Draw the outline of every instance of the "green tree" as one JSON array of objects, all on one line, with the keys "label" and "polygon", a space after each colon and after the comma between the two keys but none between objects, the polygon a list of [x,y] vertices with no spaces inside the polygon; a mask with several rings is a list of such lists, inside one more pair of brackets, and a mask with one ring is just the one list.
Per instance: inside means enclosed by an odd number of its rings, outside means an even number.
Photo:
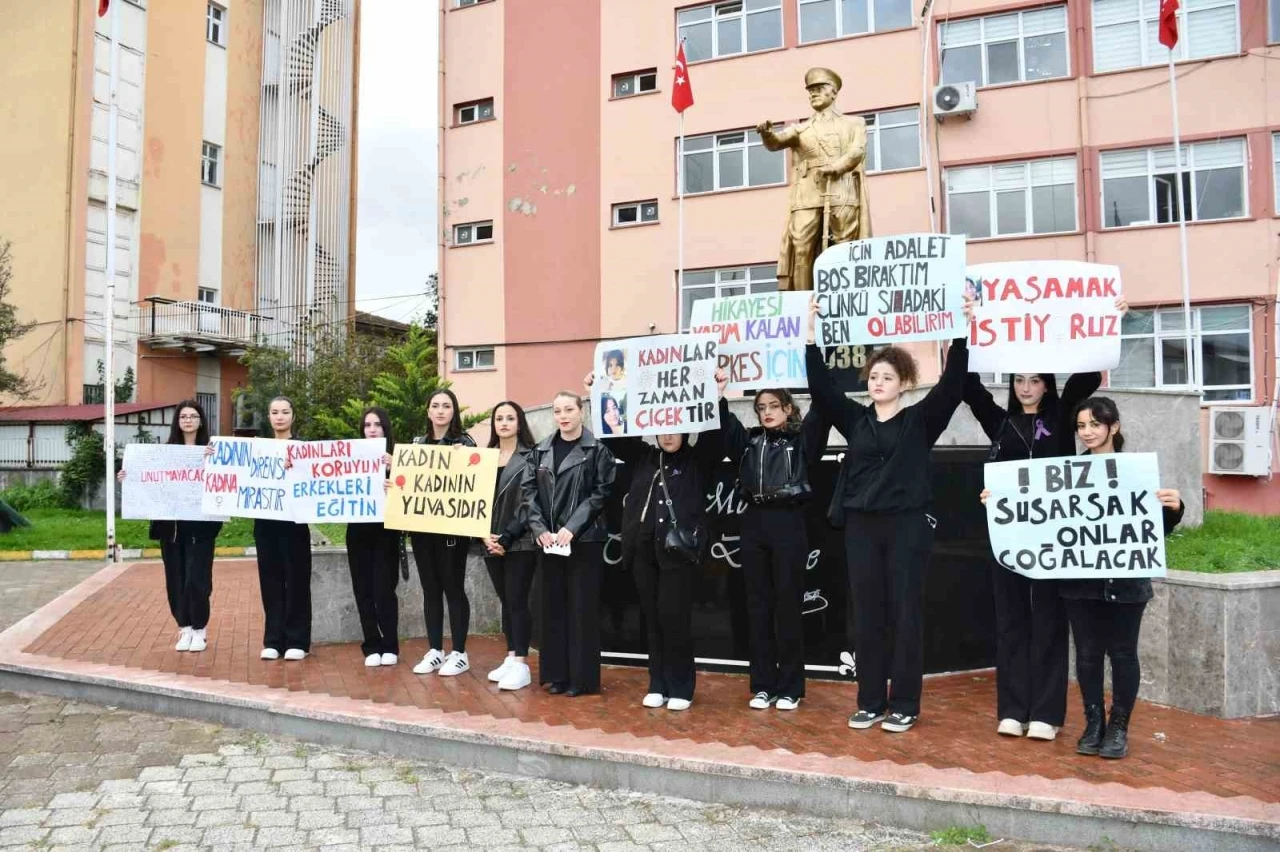
[{"label": "green tree", "polygon": [[10,303],[12,275],[11,242],[0,237],[0,396],[12,399],[29,399],[39,388],[39,383],[22,374],[10,369],[4,358],[4,350],[10,342],[20,339],[34,327],[33,323],[19,321],[16,308]]}]

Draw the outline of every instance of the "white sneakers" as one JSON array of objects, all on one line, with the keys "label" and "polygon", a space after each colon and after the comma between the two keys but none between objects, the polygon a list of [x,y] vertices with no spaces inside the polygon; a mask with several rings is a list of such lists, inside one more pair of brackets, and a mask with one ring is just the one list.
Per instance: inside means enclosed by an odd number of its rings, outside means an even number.
[{"label": "white sneakers", "polygon": [[647,708],[654,709],[663,707],[666,702],[666,697],[659,693],[647,693],[642,700],[642,705]]},{"label": "white sneakers", "polygon": [[175,650],[181,652],[185,652],[190,650],[191,641],[193,632],[191,627],[182,627],[180,630],[180,636],[175,646]]},{"label": "white sneakers", "polygon": [[264,648],[260,654],[260,660],[271,661],[278,660],[280,657],[280,653],[276,649],[270,648]]},{"label": "white sneakers", "polygon": [[395,666],[398,662],[398,655],[394,653],[383,653],[381,655],[380,662],[382,666]]},{"label": "white sneakers", "polygon": [[757,692],[749,702],[750,709],[762,710],[767,709],[774,704],[777,699],[765,692]]},{"label": "white sneakers", "polygon": [[413,672],[420,675],[431,674],[436,672],[444,665],[445,659],[444,655],[438,650],[432,649],[426,654],[420,662],[413,668]]},{"label": "white sneakers", "polygon": [[779,697],[776,702],[776,708],[781,711],[789,711],[796,710],[800,705],[802,698]]},{"label": "white sneakers", "polygon": [[207,647],[207,628],[192,629],[190,636],[189,652],[203,652]]},{"label": "white sneakers", "polygon": [[366,657],[364,663],[366,667],[379,667],[382,665],[381,658],[381,654],[371,654]]},{"label": "white sneakers", "polygon": [[512,691],[521,689],[531,684],[531,672],[528,664],[515,662],[509,665],[503,677],[498,683],[499,689]]},{"label": "white sneakers", "polygon": [[1027,734],[1028,738],[1045,741],[1054,741],[1059,730],[1059,726],[1053,726],[1046,723],[1033,721],[1028,727]]},{"label": "white sneakers", "polygon": [[283,658],[288,661],[298,661],[302,660],[307,656],[307,652],[304,650],[295,648],[291,648],[286,650]]},{"label": "white sneakers", "polygon": [[669,711],[683,711],[688,709],[691,705],[691,700],[678,698],[672,698],[668,700],[666,707]]},{"label": "white sneakers", "polygon": [[441,676],[455,676],[464,673],[470,669],[468,656],[465,652],[452,651],[446,658],[444,663],[439,669],[438,674]]},{"label": "white sneakers", "polygon": [[487,676],[488,681],[495,683],[499,683],[510,667],[516,663],[516,658],[512,655],[508,655],[503,660],[499,667],[489,672]]},{"label": "white sneakers", "polygon": [[1004,736],[1019,737],[1023,736],[1026,731],[1025,725],[1015,719],[1007,718],[1001,720],[997,730],[998,734]]}]

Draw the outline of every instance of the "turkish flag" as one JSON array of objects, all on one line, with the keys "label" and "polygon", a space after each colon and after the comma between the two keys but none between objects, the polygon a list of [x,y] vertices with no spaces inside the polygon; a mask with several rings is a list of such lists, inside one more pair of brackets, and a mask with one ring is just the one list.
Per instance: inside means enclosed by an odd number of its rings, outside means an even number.
[{"label": "turkish flag", "polygon": [[695,103],[686,63],[683,41],[681,42],[677,54],[674,67],[674,76],[671,101],[673,107],[679,114]]},{"label": "turkish flag", "polygon": [[110,0],[99,0],[98,7],[98,16],[103,17],[107,13],[110,2]]},{"label": "turkish flag", "polygon": [[1180,5],[1178,0],[1161,0],[1159,16],[1159,32],[1158,36],[1160,43],[1172,50],[1177,44],[1179,35],[1177,21],[1177,11]]}]

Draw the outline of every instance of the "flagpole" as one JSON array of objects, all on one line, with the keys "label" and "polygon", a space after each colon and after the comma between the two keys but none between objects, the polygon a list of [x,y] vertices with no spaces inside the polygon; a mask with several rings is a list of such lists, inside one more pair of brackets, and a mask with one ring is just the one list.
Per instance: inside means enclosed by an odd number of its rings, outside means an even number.
[{"label": "flagpole", "polygon": [[679,131],[680,141],[677,165],[678,193],[678,295],[683,297],[684,243],[684,173],[683,164],[685,133],[684,124],[684,110],[679,112]]},{"label": "flagpole", "polygon": [[117,562],[115,507],[115,434],[114,319],[117,185],[118,62],[119,12],[120,1],[117,0],[109,5],[109,104],[107,138],[107,161],[105,282],[104,333],[105,342],[103,391],[104,399],[105,495],[106,523],[106,553],[108,561]]},{"label": "flagpole", "polygon": [[1181,147],[1176,76],[1174,66],[1173,49],[1169,47],[1169,56],[1168,67],[1172,110],[1174,151],[1175,155],[1176,195],[1178,206],[1180,261],[1180,268],[1184,321],[1184,341],[1188,374],[1188,383],[1192,388],[1196,387],[1196,360],[1194,356],[1190,301],[1190,288],[1186,220],[1190,212],[1187,208],[1184,190],[1182,151]]}]

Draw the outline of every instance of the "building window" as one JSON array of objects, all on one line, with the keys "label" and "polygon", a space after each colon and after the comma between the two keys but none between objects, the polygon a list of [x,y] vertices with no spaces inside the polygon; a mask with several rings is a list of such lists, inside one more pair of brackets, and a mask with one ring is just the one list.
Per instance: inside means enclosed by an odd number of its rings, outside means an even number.
[{"label": "building window", "polygon": [[1069,74],[1066,10],[1065,5],[947,22],[940,25],[941,79],[943,83],[974,82],[978,87],[1065,77]]},{"label": "building window", "polygon": [[[1156,0],[1093,0],[1093,36],[1094,70],[1098,73],[1167,63],[1170,53],[1158,40],[1160,2]],[[1239,53],[1239,15],[1238,0],[1189,0],[1177,9],[1179,38],[1173,52],[1175,60],[1194,59]]]},{"label": "building window", "polygon": [[799,41],[805,43],[826,40],[844,36],[906,28],[912,26],[912,10],[910,0],[799,0]]},{"label": "building window", "polygon": [[1182,146],[1182,169],[1176,169],[1173,146],[1105,152],[1100,154],[1104,228],[1170,223],[1181,221],[1175,175],[1181,174],[1183,197],[1191,208],[1187,221],[1202,221],[1245,217],[1245,143],[1239,139],[1194,143]]},{"label": "building window", "polygon": [[206,34],[207,41],[216,45],[225,46],[226,18],[226,9],[214,3],[207,3]]},{"label": "building window", "polygon": [[867,149],[865,163],[868,172],[880,172],[916,168],[920,166],[919,119],[919,107],[912,107],[863,115],[867,125]]},{"label": "building window", "polygon": [[220,167],[221,147],[205,141],[202,145],[202,183],[214,187],[220,187]]},{"label": "building window", "polygon": [[495,350],[491,348],[476,348],[472,349],[460,349],[455,351],[455,371],[466,371],[492,369],[495,367]]},{"label": "building window", "polygon": [[974,238],[1071,232],[1076,230],[1076,157],[1058,158],[946,169],[948,232]]},{"label": "building window", "polygon": [[1273,143],[1273,173],[1275,214],[1280,215],[1280,133],[1273,133],[1272,139]]},{"label": "building window", "polygon": [[196,393],[196,401],[204,411],[206,424],[210,436],[219,434],[218,424],[219,418],[219,410],[218,393]]},{"label": "building window", "polygon": [[485,2],[485,0],[456,0],[455,5],[458,8],[473,6],[481,2]]},{"label": "building window", "polygon": [[782,151],[770,152],[764,147],[759,135],[752,131],[736,131],[725,133],[688,137],[684,138],[683,157],[684,190],[686,194],[702,193],[749,186],[765,186],[785,183],[785,159]]},{"label": "building window", "polygon": [[636,202],[612,205],[612,222],[614,227],[623,227],[635,225],[655,223],[659,222],[658,213],[658,204],[656,200]]},{"label": "building window", "polygon": [[100,383],[98,384],[84,384],[82,387],[82,400],[83,404],[105,404],[105,385]]},{"label": "building window", "polygon": [[493,225],[491,221],[469,223],[454,225],[454,245],[464,245],[478,243],[491,242],[493,238]]},{"label": "building window", "polygon": [[461,125],[490,120],[494,119],[494,103],[492,98],[481,101],[455,106],[455,123]]},{"label": "building window", "polygon": [[657,91],[657,79],[656,68],[647,70],[616,75],[612,78],[612,89],[614,98],[622,98]]},{"label": "building window", "polygon": [[[1253,386],[1252,357],[1252,307],[1246,304],[1197,307],[1192,309],[1192,349],[1203,401],[1251,401]],[[1131,310],[1122,321],[1121,362],[1110,373],[1110,386],[1121,388],[1190,389],[1183,310],[1179,309]]]},{"label": "building window", "polygon": [[1268,0],[1268,43],[1276,43],[1280,42],[1280,0]]},{"label": "building window", "polygon": [[681,331],[688,331],[694,303],[700,300],[778,291],[776,264],[760,265],[709,270],[685,271],[681,285],[680,302]]},{"label": "building window", "polygon": [[218,300],[217,290],[212,288],[200,287],[198,290],[198,301],[205,304],[216,305]]},{"label": "building window", "polygon": [[684,41],[686,60],[690,62],[782,47],[782,0],[739,0],[735,2],[709,4],[677,11],[678,37]]}]

